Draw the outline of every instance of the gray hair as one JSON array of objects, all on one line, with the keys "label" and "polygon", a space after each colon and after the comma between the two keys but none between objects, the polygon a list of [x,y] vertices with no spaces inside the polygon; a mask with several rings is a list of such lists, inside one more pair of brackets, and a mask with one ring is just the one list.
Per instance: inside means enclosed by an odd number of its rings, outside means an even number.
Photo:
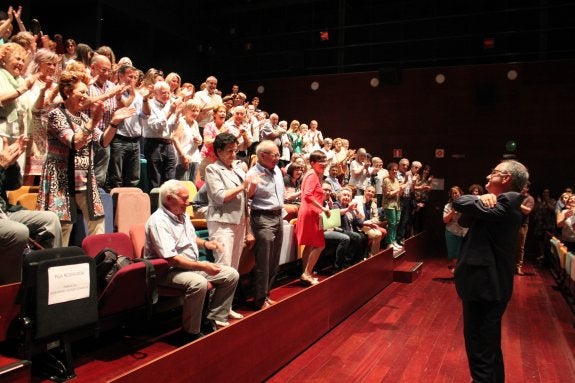
[{"label": "gray hair", "polygon": [[159,202],[164,206],[168,195],[175,195],[182,189],[186,188],[182,181],[174,179],[171,179],[162,184],[159,189]]},{"label": "gray hair", "polygon": [[529,174],[527,168],[521,163],[517,161],[513,160],[506,160],[501,162],[504,166],[504,172],[511,174],[511,190],[515,191],[520,192],[527,183],[529,179]]},{"label": "gray hair", "polygon": [[256,155],[259,157],[262,152],[271,150],[275,148],[277,149],[277,146],[273,141],[269,140],[264,140],[260,142],[260,143],[256,148]]}]

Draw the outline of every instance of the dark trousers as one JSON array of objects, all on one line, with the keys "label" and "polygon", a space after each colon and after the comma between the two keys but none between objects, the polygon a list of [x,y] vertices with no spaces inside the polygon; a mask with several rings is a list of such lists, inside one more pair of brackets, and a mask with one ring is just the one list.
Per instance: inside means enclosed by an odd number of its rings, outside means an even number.
[{"label": "dark trousers", "polygon": [[278,270],[283,234],[283,221],[281,215],[261,214],[256,214],[252,213],[250,221],[252,232],[255,238],[254,252],[255,256],[254,279],[254,293],[255,297],[254,304],[256,307],[260,307],[268,296],[275,279]]},{"label": "dark trousers", "polygon": [[150,189],[160,187],[166,180],[175,179],[175,174],[176,162],[175,151],[172,143],[168,143],[161,140],[146,138],[144,146],[144,153],[147,160],[147,164],[149,184]]},{"label": "dark trousers", "polygon": [[397,226],[396,233],[396,242],[403,241],[405,238],[409,219],[410,221],[411,207],[411,197],[400,197],[400,217],[399,222]]},{"label": "dark trousers", "polygon": [[110,145],[110,161],[108,166],[107,183],[108,190],[117,187],[137,187],[140,179],[140,150],[139,137],[132,140],[120,138],[116,136]]},{"label": "dark trousers", "polygon": [[496,383],[505,382],[503,357],[501,347],[501,323],[502,317],[508,302],[495,302],[463,301],[464,336],[470,372],[474,383]]},{"label": "dark trousers", "polygon": [[342,232],[337,231],[333,230],[329,230],[324,232],[324,236],[326,244],[326,248],[335,248],[335,252],[334,267],[337,269],[350,265],[352,262],[352,258],[349,252],[350,241],[350,237]]},{"label": "dark trousers", "polygon": [[108,169],[109,162],[110,158],[110,147],[103,148],[99,144],[95,143],[93,146],[94,150],[94,170],[97,183],[98,187],[104,188],[106,184],[106,180]]}]

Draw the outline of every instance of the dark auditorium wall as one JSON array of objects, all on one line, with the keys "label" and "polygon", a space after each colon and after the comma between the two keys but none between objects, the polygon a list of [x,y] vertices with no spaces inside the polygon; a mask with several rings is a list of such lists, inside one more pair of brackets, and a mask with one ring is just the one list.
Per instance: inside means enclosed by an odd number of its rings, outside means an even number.
[{"label": "dark auditorium wall", "polygon": [[[282,120],[298,119],[302,123],[316,118],[325,137],[350,137],[353,148],[364,146],[373,154],[382,155],[385,163],[399,159],[392,157],[393,149],[402,149],[404,157],[432,165],[434,176],[445,180],[445,187],[456,184],[466,189],[470,183],[485,183],[485,175],[505,154],[513,154],[530,168],[533,194],[548,186],[556,196],[566,186],[575,184],[575,78],[572,61],[559,62],[501,64],[400,70],[397,84],[381,84],[376,87],[370,86],[370,80],[379,76],[380,72],[318,76],[264,80],[240,85],[249,96],[258,95],[257,88],[262,85],[265,91],[260,94],[261,108],[270,112],[277,112]],[[434,212],[439,215],[446,198],[445,192],[432,192]],[[511,140],[517,144],[516,151],[506,151],[506,143]],[[435,158],[435,149],[445,149],[445,158]],[[444,84],[435,83],[436,74],[444,74]],[[509,69],[518,72],[514,81],[508,79]],[[314,80],[320,85],[315,92],[309,87]],[[390,71],[381,71],[385,76]]]}]

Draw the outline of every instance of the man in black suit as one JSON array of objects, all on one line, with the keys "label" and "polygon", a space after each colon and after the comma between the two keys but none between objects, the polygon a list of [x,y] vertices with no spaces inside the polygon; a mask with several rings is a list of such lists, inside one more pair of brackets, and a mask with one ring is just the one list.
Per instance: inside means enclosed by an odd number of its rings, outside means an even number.
[{"label": "man in black suit", "polygon": [[464,195],[453,202],[454,209],[462,213],[459,223],[470,228],[462,246],[461,255],[455,270],[455,281],[457,292],[463,303],[464,333],[466,348],[471,375],[474,382],[504,382],[504,367],[501,346],[501,319],[512,294],[517,237],[522,222],[521,205],[524,197],[519,193],[528,180],[528,172],[524,165],[515,160],[502,161],[488,176],[486,188],[489,193],[480,196]]}]

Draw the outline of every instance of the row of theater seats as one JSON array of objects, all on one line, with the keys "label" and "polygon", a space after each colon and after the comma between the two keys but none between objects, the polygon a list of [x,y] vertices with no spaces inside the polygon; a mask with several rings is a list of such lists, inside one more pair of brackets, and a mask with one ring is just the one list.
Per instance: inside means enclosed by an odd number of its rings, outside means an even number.
[{"label": "row of theater seats", "polygon": [[[169,268],[167,261],[160,259],[132,263],[118,270],[106,285],[97,285],[95,256],[102,250],[108,248],[131,258],[137,258],[141,256],[145,240],[145,224],[131,226],[128,234],[119,232],[91,235],[83,239],[82,248],[75,246],[33,251],[24,257],[23,277],[17,299],[20,309],[19,317],[13,323],[16,352],[20,358],[28,360],[36,356],[34,364],[39,361],[40,373],[55,381],[64,381],[74,377],[74,364],[71,347],[73,341],[94,336],[103,331],[125,325],[135,325],[156,317],[156,313],[182,304],[183,291],[159,285],[155,282],[166,275]],[[211,256],[209,251],[203,250],[202,257],[207,258]],[[198,231],[198,236],[207,237],[207,231]]]},{"label": "row of theater seats", "polygon": [[569,252],[566,246],[560,242],[558,238],[552,236],[550,240],[550,247],[552,272],[555,279],[560,290],[564,295],[571,309],[575,311],[575,254]]},{"label": "row of theater seats", "polygon": [[[134,187],[119,187],[111,190],[108,194],[102,189],[99,190],[105,213],[105,233],[118,232],[122,232],[128,234],[130,227],[136,224],[145,223],[149,217],[157,208],[159,204],[159,188],[152,189],[149,194],[143,192],[140,188]],[[23,206],[29,210],[35,210],[38,193],[38,186],[22,186],[21,188],[8,192],[8,202],[14,205],[18,204]],[[70,244],[72,245],[81,246],[82,240],[87,236],[87,228],[83,223],[83,218],[82,214],[79,210],[77,221],[79,224],[74,226],[73,233]],[[196,229],[202,229],[207,227],[206,219],[194,219],[193,207],[189,206],[187,211]],[[189,190],[190,202],[197,193],[197,189],[194,183],[190,181],[184,181]]]}]

